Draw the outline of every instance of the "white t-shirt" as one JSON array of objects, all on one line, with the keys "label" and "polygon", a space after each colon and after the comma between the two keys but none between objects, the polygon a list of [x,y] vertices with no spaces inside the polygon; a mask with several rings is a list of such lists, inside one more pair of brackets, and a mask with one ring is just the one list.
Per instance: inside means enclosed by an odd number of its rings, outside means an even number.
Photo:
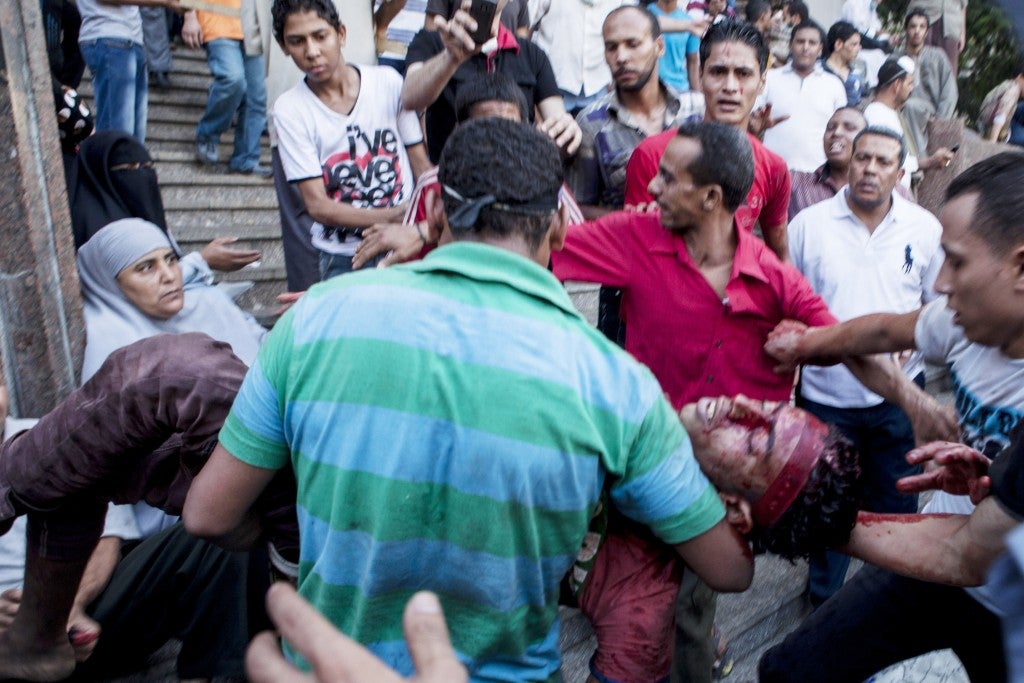
[{"label": "white t-shirt", "polygon": [[553,68],[559,89],[575,94],[582,94],[589,97],[604,90],[613,79],[604,56],[603,23],[609,13],[618,7],[637,4],[636,0],[529,0],[530,19],[534,29],[532,40],[547,54]]},{"label": "white t-shirt", "polygon": [[[831,199],[810,206],[795,216],[788,229],[789,249],[793,262],[840,321],[863,315],[882,312],[903,313],[912,311],[937,298],[933,286],[944,257],[940,247],[941,225],[931,213],[893,193],[893,206],[880,225],[871,233],[851,211],[847,199],[848,187]],[[826,367],[806,366],[802,373],[801,394],[811,401],[839,408],[864,408],[880,404],[883,399],[863,386],[844,365]],[[920,354],[915,354],[903,369],[912,378],[924,369]]]},{"label": "white t-shirt", "polygon": [[82,21],[78,38],[79,44],[102,38],[112,38],[128,40],[140,45],[144,44],[140,8],[134,5],[111,5],[95,0],[77,0],[77,5]]},{"label": "white t-shirt", "polygon": [[[421,143],[423,138],[417,113],[401,109],[402,77],[390,67],[360,66],[361,84],[355,104],[348,116],[333,111],[316,96],[303,80],[279,98],[272,111],[278,138],[278,147],[285,176],[291,182],[314,178],[324,178],[328,198],[360,208],[387,208],[403,204],[411,197],[415,181],[405,147]],[[324,226],[315,222],[311,228],[313,245],[324,252],[352,255],[360,239],[337,230],[348,226]]]},{"label": "white t-shirt", "polygon": [[[905,138],[905,132],[897,112],[890,107],[878,102],[873,102],[865,108],[864,113],[867,124],[872,127],[876,126],[888,128]],[[907,190],[911,190],[911,175],[919,169],[918,159],[915,154],[909,153],[903,166],[905,172],[901,182]]]},{"label": "white t-shirt", "polygon": [[825,71],[818,64],[808,76],[802,78],[793,69],[790,64],[778,69],[768,70],[763,103],[772,105],[772,117],[787,115],[788,119],[765,131],[764,136],[764,145],[784,159],[792,171],[812,172],[826,162],[822,141],[828,121],[836,110],[847,105],[847,95],[843,83],[835,75]]},{"label": "white t-shirt", "polygon": [[[13,588],[19,588],[23,585],[26,556],[27,518],[21,515],[14,523],[11,529],[4,535],[0,537],[0,592]],[[103,533],[104,537],[113,536],[126,540],[134,540],[139,538],[139,532],[130,507],[109,504]],[[18,432],[32,427],[38,420],[8,418],[3,436],[9,437]]]},{"label": "white t-shirt", "polygon": [[[945,299],[941,298],[927,306],[920,315],[915,332],[915,343],[927,360],[946,365],[950,371],[963,442],[990,457],[994,457],[1008,444],[1010,431],[1024,415],[1024,359],[1011,359],[995,348],[972,343],[964,337],[963,329],[952,322],[953,313],[945,307]],[[968,497],[936,492],[923,511],[930,513],[970,514],[974,508]],[[996,614],[1000,614],[997,601],[989,595],[988,585],[965,589],[976,599]]]}]

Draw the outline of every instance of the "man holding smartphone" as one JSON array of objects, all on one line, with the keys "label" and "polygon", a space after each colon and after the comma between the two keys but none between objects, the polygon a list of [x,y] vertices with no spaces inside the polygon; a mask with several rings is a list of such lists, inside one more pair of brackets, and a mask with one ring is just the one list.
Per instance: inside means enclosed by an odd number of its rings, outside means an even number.
[{"label": "man holding smartphone", "polygon": [[[573,155],[581,141],[581,129],[566,111],[549,61],[545,53],[530,41],[518,37],[501,24],[501,14],[509,0],[463,0],[461,8],[448,20],[438,17],[435,22],[436,31],[421,31],[409,46],[406,77],[402,92],[403,107],[425,112],[428,149],[432,161],[436,162],[445,143],[456,124],[454,104],[460,86],[482,72],[500,72],[519,83],[526,98],[528,116],[553,139],[565,155]],[[485,33],[471,12],[472,8],[485,25],[489,18],[490,32]],[[479,30],[478,41],[471,36]]]}]

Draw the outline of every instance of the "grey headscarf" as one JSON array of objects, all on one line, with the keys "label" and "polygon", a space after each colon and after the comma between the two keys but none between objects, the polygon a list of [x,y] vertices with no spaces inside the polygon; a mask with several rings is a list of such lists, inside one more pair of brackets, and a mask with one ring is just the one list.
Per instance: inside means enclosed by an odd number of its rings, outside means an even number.
[{"label": "grey headscarf", "polygon": [[82,374],[84,381],[90,378],[113,351],[141,339],[164,333],[203,332],[215,339],[229,343],[237,356],[249,366],[253,362],[266,331],[216,287],[206,286],[186,290],[184,307],[178,314],[166,321],[153,318],[140,311],[121,291],[116,278],[121,271],[152,251],[170,247],[180,254],[177,247],[159,227],[142,219],[130,218],[113,222],[97,231],[78,251],[77,260],[83,296],[87,338]]}]

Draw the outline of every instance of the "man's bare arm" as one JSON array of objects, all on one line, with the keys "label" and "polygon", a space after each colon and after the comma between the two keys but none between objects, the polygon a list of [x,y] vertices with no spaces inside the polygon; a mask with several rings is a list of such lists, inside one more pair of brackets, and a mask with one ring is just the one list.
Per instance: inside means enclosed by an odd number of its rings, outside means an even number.
[{"label": "man's bare arm", "polygon": [[182,518],[187,531],[194,536],[211,540],[229,549],[248,549],[257,541],[260,533],[259,526],[251,511],[252,505],[275,476],[276,470],[255,467],[244,463],[218,444],[205,465],[193,482],[186,499],[182,514]]},{"label": "man's bare arm", "polygon": [[943,406],[917,386],[903,371],[897,362],[889,355],[849,356],[843,358],[843,363],[863,385],[889,402],[900,407],[907,415],[911,423],[917,444],[922,444],[932,441],[956,441],[959,437],[959,427],[956,413],[952,406]]},{"label": "man's bare arm", "polygon": [[477,23],[461,8],[449,21],[435,16],[434,28],[438,33],[444,45],[442,52],[423,62],[418,62],[408,65],[402,91],[402,102],[405,109],[423,111],[436,101],[459,66],[480,50],[468,33]]},{"label": "man's bare arm", "polygon": [[746,541],[733,526],[724,519],[708,531],[690,540],[674,545],[679,555],[694,572],[713,589],[720,592],[740,592],[746,590],[752,581],[754,569],[753,556]]},{"label": "man's bare arm", "polygon": [[915,348],[914,332],[921,308],[905,314],[880,313],[862,316],[831,326],[810,328],[796,321],[782,321],[769,335],[765,351],[782,364],[796,364],[816,359],[837,359],[843,356],[866,355],[881,353],[892,353]]},{"label": "man's bare arm", "polygon": [[766,227],[762,225],[762,233],[765,244],[775,253],[779,260],[785,263],[791,263],[788,245],[788,227],[786,222],[779,225]]},{"label": "man's bare arm", "polygon": [[982,584],[990,564],[1004,549],[1004,536],[1020,523],[1004,511],[991,495],[980,503],[971,515],[883,515],[861,512],[845,551],[854,556],[897,573],[927,581],[966,586]]},{"label": "man's bare arm", "polygon": [[327,195],[322,179],[317,177],[298,181],[298,186],[309,215],[317,222],[327,226],[361,228],[365,228],[377,223],[400,222],[405,212],[405,205],[383,209],[372,209],[358,208],[346,203],[333,201]]}]

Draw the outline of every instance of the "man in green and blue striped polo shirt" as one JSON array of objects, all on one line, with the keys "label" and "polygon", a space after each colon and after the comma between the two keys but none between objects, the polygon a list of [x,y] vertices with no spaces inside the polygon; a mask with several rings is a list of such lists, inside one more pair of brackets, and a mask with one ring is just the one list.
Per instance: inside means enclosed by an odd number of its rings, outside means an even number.
[{"label": "man in green and blue striped polo shirt", "polygon": [[674,547],[698,574],[718,590],[743,590],[754,571],[743,540],[725,521],[722,503],[694,460],[689,440],[651,373],[588,325],[544,266],[565,237],[565,220],[556,200],[563,180],[558,150],[540,132],[506,120],[485,119],[461,125],[447,145],[439,171],[444,203],[433,201],[433,211],[444,216],[445,244],[418,263],[337,277],[313,288],[277,324],[248,373],[209,462],[194,483],[184,514],[189,530],[201,535],[246,537],[247,509],[279,468],[293,467],[297,481],[301,546],[298,591],[342,630],[400,671],[411,674],[412,666],[399,623],[404,604],[420,589],[438,593],[449,622],[453,645],[474,680],[547,680],[559,677],[557,601],[560,581],[571,566],[604,487],[617,508]]}]

